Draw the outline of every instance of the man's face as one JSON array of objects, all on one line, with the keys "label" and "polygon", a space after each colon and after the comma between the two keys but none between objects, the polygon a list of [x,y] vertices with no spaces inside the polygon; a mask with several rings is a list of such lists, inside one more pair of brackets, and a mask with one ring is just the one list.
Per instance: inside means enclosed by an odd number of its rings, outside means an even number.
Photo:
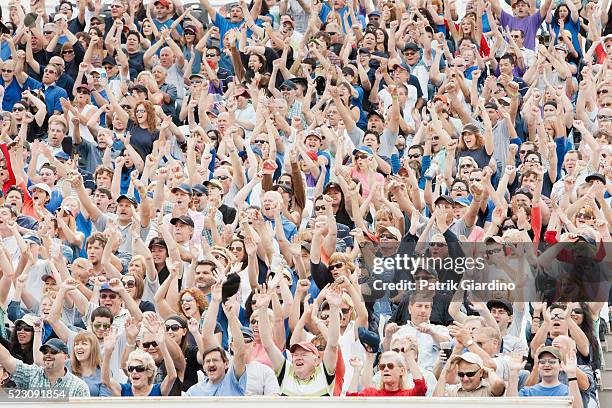
[{"label": "man's face", "polygon": [[243,20],[244,16],[242,9],[238,5],[234,5],[230,10],[230,21],[233,23],[239,22]]},{"label": "man's face", "polygon": [[183,243],[188,241],[191,239],[193,232],[193,227],[190,226],[181,222],[177,222],[173,227],[174,237],[178,243]]},{"label": "man's face", "polygon": [[91,330],[96,336],[100,340],[104,338],[110,330],[111,326],[111,319],[107,317],[96,316],[94,320],[91,325]]},{"label": "man's face", "polygon": [[[120,1],[113,1],[112,5],[111,6],[111,15],[113,19],[121,18],[125,12],[125,7],[124,7],[122,2]],[[156,8],[157,10],[157,5]]]},{"label": "man's face", "polygon": [[44,70],[43,72],[43,76],[42,81],[45,85],[49,85],[56,81],[58,76],[58,71],[56,67],[48,65]]},{"label": "man's face", "polygon": [[522,178],[522,180],[521,187],[525,187],[529,189],[529,191],[533,194],[535,190],[538,180],[537,176],[533,174],[530,175]]},{"label": "man's face", "polygon": [[136,34],[132,34],[127,37],[126,41],[126,45],[129,52],[134,52],[138,49],[139,45],[139,38]]},{"label": "man's face", "polygon": [[122,300],[118,293],[110,290],[101,290],[99,297],[99,305],[108,308],[115,316],[119,313],[121,306]]},{"label": "man's face", "polygon": [[408,64],[411,66],[415,65],[420,59],[420,54],[418,50],[408,49],[403,52],[407,65]]},{"label": "man's face", "polygon": [[57,352],[49,347],[47,346],[42,350],[43,358],[43,366],[46,372],[53,371],[57,370],[65,364],[67,358],[66,354],[61,352]]},{"label": "man's face", "polygon": [[292,354],[292,364],[295,372],[298,378],[308,378],[313,372],[319,363],[320,361],[319,357],[311,351],[300,348],[297,348]]},{"label": "man's face", "polygon": [[502,58],[499,63],[499,67],[500,71],[502,74],[511,75],[513,74],[513,66],[509,59],[507,58]]},{"label": "man's face", "polygon": [[476,331],[473,337],[474,342],[488,354],[492,357],[496,355],[499,351],[499,343],[497,339],[491,338],[487,335],[483,333]]},{"label": "man's face", "polygon": [[473,375],[471,378],[467,375],[460,375],[460,379],[461,385],[463,389],[469,391],[474,390],[479,387],[481,382],[482,376],[482,369],[476,364],[469,363],[465,361],[460,360],[458,364],[458,373]]},{"label": "man's face", "polygon": [[21,194],[19,194],[19,192],[13,190],[8,193],[5,199],[5,204],[8,205],[15,207],[18,211],[19,212],[21,212],[21,209],[23,204],[23,200]]},{"label": "man's face", "polygon": [[65,136],[65,131],[63,125],[55,122],[49,125],[48,136],[48,144],[52,147],[59,147]]},{"label": "man's face", "polygon": [[[160,61],[163,67],[168,68],[173,64],[175,59],[174,55],[170,49],[166,47],[161,50],[160,55]],[[154,71],[154,75],[155,73],[155,69]]]},{"label": "man's face", "polygon": [[430,318],[432,309],[432,302],[414,302],[413,304],[409,304],[409,310],[412,322],[415,324],[418,324],[424,322],[428,322]]},{"label": "man's face", "polygon": [[380,133],[384,130],[384,123],[382,119],[377,115],[373,115],[368,119],[367,126],[367,130],[370,131]]},{"label": "man's face", "polygon": [[213,275],[213,270],[214,270],[213,266],[208,264],[200,265],[195,269],[195,274],[194,278],[196,287],[200,289],[206,289],[211,287],[215,282]]},{"label": "man's face", "polygon": [[221,183],[226,194],[228,191],[231,186],[232,182],[231,176],[226,168],[222,167],[218,168],[214,171],[214,178],[219,180]]},{"label": "man's face", "polygon": [[191,195],[181,190],[177,189],[175,190],[174,191],[175,203],[177,207],[183,210],[187,210],[189,206],[191,199]]},{"label": "man's face", "polygon": [[560,369],[560,362],[555,356],[550,353],[542,353],[538,358],[538,369],[539,373],[542,378],[550,379],[554,379],[558,378],[559,373]]},{"label": "man's face", "polygon": [[524,43],[524,39],[522,34],[521,31],[517,30],[513,30],[510,34],[512,38],[516,44],[519,48],[522,48]]},{"label": "man's face", "polygon": [[209,353],[204,357],[203,366],[204,371],[210,382],[215,383],[219,382],[224,378],[227,368],[227,363],[223,360],[219,351],[214,351]]},{"label": "man's face", "polygon": [[151,355],[156,364],[160,364],[163,359],[163,356],[159,348],[159,346],[155,340],[155,336],[151,333],[147,331],[145,331],[142,337],[141,341],[141,345],[143,350]]},{"label": "man's face", "polygon": [[60,5],[59,11],[66,16],[66,20],[69,21],[72,19],[73,10],[72,9],[71,5],[66,3],[64,3]]},{"label": "man's face", "polygon": [[3,61],[1,68],[1,72],[3,80],[6,83],[11,81],[14,77],[14,73],[15,65],[14,60],[8,60],[4,62]]},{"label": "man's face", "polygon": [[111,201],[107,194],[104,193],[97,190],[93,193],[93,201],[97,208],[104,212],[106,212]]},{"label": "man's face", "polygon": [[505,330],[508,327],[512,320],[512,317],[505,308],[501,308],[493,307],[491,310],[491,314],[498,324],[500,328]]},{"label": "man's face", "polygon": [[100,241],[96,240],[96,241],[91,242],[87,245],[86,250],[87,258],[91,261],[94,266],[99,264],[102,257],[102,253],[104,249],[103,245]]},{"label": "man's face", "polygon": [[118,202],[117,207],[116,213],[117,213],[119,221],[127,221],[131,220],[133,213],[133,208],[132,204],[129,200],[125,199],[123,199]]},{"label": "man's face", "polygon": [[50,186],[54,185],[56,181],[56,174],[49,168],[46,167],[41,169],[39,173],[41,181],[42,182]]},{"label": "man's face", "polygon": [[169,7],[167,7],[161,4],[162,3],[158,3],[154,5],[155,11],[158,20],[165,20],[169,13],[170,12]]},{"label": "man's face", "polygon": [[112,174],[109,173],[104,171],[105,172],[100,172],[96,177],[96,185],[99,187],[110,188],[112,181]]},{"label": "man's face", "polygon": [[523,18],[528,16],[529,12],[529,7],[526,3],[521,0],[512,6],[513,12],[516,17]]},{"label": "man's face", "polygon": [[49,200],[49,196],[47,192],[38,188],[36,188],[32,190],[32,200],[36,203],[40,204],[41,205],[45,205]]}]

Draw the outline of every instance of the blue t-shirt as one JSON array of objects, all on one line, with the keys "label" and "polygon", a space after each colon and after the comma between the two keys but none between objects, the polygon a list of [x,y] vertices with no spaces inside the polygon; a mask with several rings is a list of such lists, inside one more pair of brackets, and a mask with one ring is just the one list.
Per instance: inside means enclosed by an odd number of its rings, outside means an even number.
[{"label": "blue t-shirt", "polygon": [[233,365],[231,365],[224,377],[220,382],[214,384],[209,382],[207,378],[189,388],[185,395],[188,396],[243,396],[245,395],[247,380],[247,374],[246,369],[240,378],[241,379],[237,379],[235,374]]},{"label": "blue t-shirt", "polygon": [[218,12],[215,14],[215,18],[213,24],[219,28],[219,35],[220,41],[219,48],[222,49],[223,47],[223,39],[226,33],[231,29],[240,27],[244,22],[244,20],[239,21],[241,22],[234,23],[222,16]]},{"label": "blue t-shirt", "polygon": [[[125,384],[121,384],[121,396],[125,396],[129,397],[134,396],[133,392],[132,391],[132,385],[129,383],[123,383]],[[161,389],[161,384],[154,384],[153,387],[148,395],[149,396],[162,396]]]},{"label": "blue t-shirt", "polygon": [[519,392],[519,396],[528,397],[547,396],[545,397],[556,396],[569,396],[569,389],[567,385],[560,383],[553,387],[545,387],[540,384],[535,385],[530,387],[526,387],[522,388]]}]

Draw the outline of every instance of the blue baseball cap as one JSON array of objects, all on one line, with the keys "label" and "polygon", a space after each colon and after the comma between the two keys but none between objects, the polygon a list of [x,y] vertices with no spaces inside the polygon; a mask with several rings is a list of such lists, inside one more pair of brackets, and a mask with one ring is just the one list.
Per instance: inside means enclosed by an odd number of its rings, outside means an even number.
[{"label": "blue baseball cap", "polygon": [[362,152],[366,153],[370,155],[373,155],[373,151],[367,146],[361,145],[353,150],[352,154],[354,155],[358,153],[358,152]]},{"label": "blue baseball cap", "polygon": [[178,186],[173,188],[171,191],[173,193],[177,190],[179,190],[184,192],[187,194],[192,195],[193,193],[192,187],[185,183],[182,183]]}]

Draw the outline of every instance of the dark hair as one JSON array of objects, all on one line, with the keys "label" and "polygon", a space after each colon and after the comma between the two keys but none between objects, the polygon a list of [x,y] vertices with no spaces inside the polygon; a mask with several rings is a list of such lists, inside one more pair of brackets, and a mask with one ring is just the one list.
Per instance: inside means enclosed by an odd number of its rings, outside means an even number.
[{"label": "dark hair", "polygon": [[207,49],[211,49],[215,51],[216,56],[219,56],[221,52],[220,53],[220,48],[216,46],[207,46]]},{"label": "dark hair", "polygon": [[11,186],[7,191],[5,195],[4,195],[5,197],[8,196],[9,193],[13,191],[17,191],[23,199],[24,195],[24,192],[17,186]]},{"label": "dark hair", "polygon": [[98,308],[94,309],[92,313],[90,318],[90,322],[93,323],[94,322],[96,317],[110,318],[111,325],[113,323],[114,319],[113,313],[108,308],[104,307],[96,307]]},{"label": "dark hair", "polygon": [[568,23],[571,17],[571,13],[568,6],[565,4],[560,4],[555,10],[553,14],[552,21],[558,25],[558,22],[560,18],[559,13],[561,7],[565,7],[566,8],[568,13],[564,20],[564,24]]},{"label": "dark hair", "polygon": [[[11,334],[9,341],[9,346],[8,348],[12,356],[26,364],[34,364],[33,351],[33,347],[34,333],[32,330],[32,337],[30,341],[22,346],[18,341],[17,332],[16,328],[14,328]],[[28,325],[27,323],[23,322],[23,324]]]},{"label": "dark hair", "polygon": [[509,61],[513,66],[516,66],[516,59],[515,55],[508,53],[504,53],[500,58],[500,62],[505,59]]},{"label": "dark hair", "polygon": [[126,37],[127,39],[130,35],[134,35],[137,36],[139,40],[141,36],[139,32],[134,30],[130,30],[127,34]]},{"label": "dark hair", "polygon": [[112,194],[110,190],[106,188],[102,187],[97,187],[96,190],[97,191],[101,193],[106,195],[109,199],[112,199]]},{"label": "dark hair", "polygon": [[597,339],[594,334],[594,323],[590,308],[586,302],[579,302],[580,307],[582,310],[583,320],[580,327],[588,339],[592,355],[591,365],[594,370],[601,368],[601,357],[599,347],[599,343]]},{"label": "dark hair", "polygon": [[202,362],[208,354],[215,352],[219,352],[221,356],[221,358],[224,363],[228,363],[228,361],[229,361],[224,349],[222,347],[218,346],[216,347],[210,348],[204,351],[203,350],[202,358]]}]

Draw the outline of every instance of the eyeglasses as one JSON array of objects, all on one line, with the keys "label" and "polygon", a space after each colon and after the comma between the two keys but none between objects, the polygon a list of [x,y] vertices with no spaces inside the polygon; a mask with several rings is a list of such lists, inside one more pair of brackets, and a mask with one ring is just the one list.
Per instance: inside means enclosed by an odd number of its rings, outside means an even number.
[{"label": "eyeglasses", "polygon": [[20,326],[15,326],[15,331],[17,332],[21,331],[28,332],[33,332],[34,330],[34,328],[30,326],[26,325],[18,325]]},{"label": "eyeglasses", "polygon": [[175,323],[175,324],[168,325],[167,323],[166,327],[165,325],[166,331],[171,331],[176,332],[180,330],[182,328],[180,324]]},{"label": "eyeglasses", "polygon": [[194,299],[193,297],[186,297],[182,298],[179,302],[181,304],[183,304],[187,302],[191,302],[195,300]]},{"label": "eyeglasses", "polygon": [[597,119],[600,121],[612,121],[612,116],[610,115],[597,115]]},{"label": "eyeglasses", "polygon": [[456,374],[461,378],[466,377],[471,378],[475,376],[480,370],[479,368],[479,370],[472,372],[462,372],[460,371]]},{"label": "eyeglasses", "polygon": [[101,329],[108,329],[112,326],[111,325],[110,323],[93,323],[93,328],[97,330]]},{"label": "eyeglasses", "polygon": [[10,69],[2,69],[1,72],[4,73],[11,73],[15,71],[11,69]]},{"label": "eyeglasses", "polygon": [[139,365],[135,366],[128,366],[127,370],[131,373],[131,372],[135,371],[141,373],[146,371],[146,367],[143,365]]},{"label": "eyeglasses", "polygon": [[100,294],[99,298],[101,299],[99,300],[104,300],[109,299],[113,300],[117,299],[117,294],[115,293],[106,293],[104,294]]},{"label": "eyeglasses", "polygon": [[143,342],[142,345],[144,349],[148,349],[152,346],[153,347],[158,347],[158,343],[156,341],[153,341],[149,342]]},{"label": "eyeglasses", "polygon": [[255,144],[259,145],[269,143],[268,141],[260,139],[256,139],[258,140],[253,140],[252,143]]},{"label": "eyeglasses", "polygon": [[51,69],[44,69],[44,73],[51,73],[55,75],[57,74],[55,70]]},{"label": "eyeglasses", "polygon": [[597,95],[605,94],[609,93],[609,90],[604,88],[605,89],[601,89],[596,92]]},{"label": "eyeglasses", "polygon": [[527,163],[540,163],[540,162],[539,158],[535,157],[527,159],[524,161]]},{"label": "eyeglasses", "polygon": [[343,262],[339,262],[334,264],[329,265],[328,269],[330,272],[336,269],[339,269],[343,267],[344,265],[344,263]]},{"label": "eyeglasses", "polygon": [[437,247],[441,248],[446,247],[446,243],[444,242],[431,242],[430,245],[430,247]]},{"label": "eyeglasses", "polygon": [[419,153],[415,153],[411,154],[408,154],[407,157],[411,159],[416,159],[421,157],[421,154]]},{"label": "eyeglasses", "polygon": [[393,363],[381,363],[378,365],[379,371],[383,371],[387,368],[389,368],[389,370],[393,370],[395,368],[395,364]]},{"label": "eyeglasses", "polygon": [[130,281],[126,281],[122,282],[125,287],[128,288],[134,288],[135,286],[135,281],[133,280],[128,280]]},{"label": "eyeglasses", "polygon": [[315,211],[318,211],[325,210],[325,206],[316,206],[314,207]]},{"label": "eyeglasses", "polygon": [[25,108],[23,107],[13,107],[13,111],[12,109],[13,112],[18,112],[25,111]]},{"label": "eyeglasses", "polygon": [[356,160],[361,159],[367,159],[368,157],[368,155],[366,154],[359,154],[355,155],[355,157]]},{"label": "eyeglasses", "polygon": [[218,179],[223,181],[228,179],[231,177],[227,176],[223,175],[224,176],[219,176],[217,177]]},{"label": "eyeglasses", "polygon": [[566,318],[565,313],[561,312],[559,313],[551,313],[551,320],[562,320]]},{"label": "eyeglasses", "polygon": [[541,365],[555,365],[558,361],[559,360],[553,359],[539,359],[538,362]]},{"label": "eyeglasses", "polygon": [[577,213],[576,216],[577,219],[587,219],[589,220],[594,219],[594,216],[591,215],[583,212],[579,213]]},{"label": "eyeglasses", "polygon": [[139,113],[146,113],[146,109],[138,109],[134,112]]}]

